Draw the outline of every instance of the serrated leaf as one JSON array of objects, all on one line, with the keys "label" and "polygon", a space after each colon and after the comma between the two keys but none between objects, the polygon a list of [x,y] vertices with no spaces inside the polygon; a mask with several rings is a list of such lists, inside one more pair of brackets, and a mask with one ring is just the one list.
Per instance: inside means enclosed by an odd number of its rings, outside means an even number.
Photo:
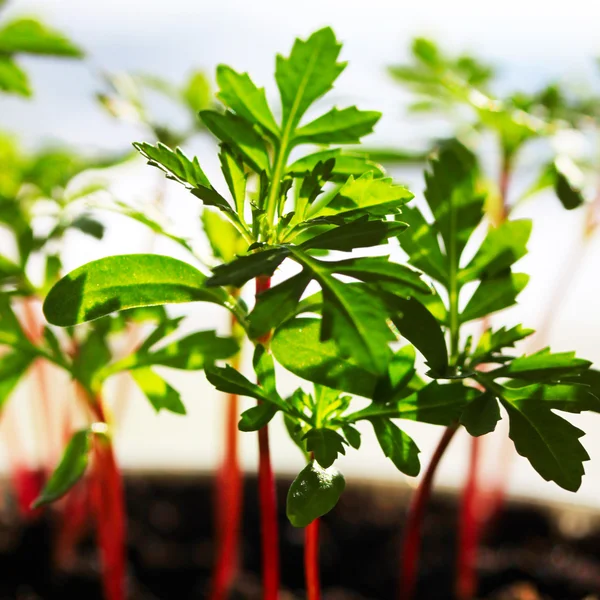
[{"label": "serrated leaf", "polygon": [[367,216],[321,233],[303,242],[300,246],[304,249],[321,249],[345,251],[349,252],[358,248],[378,246],[388,239],[401,233],[407,228],[405,223],[393,221],[369,221]]},{"label": "serrated leaf", "polygon": [[25,18],[21,18],[5,23],[0,30],[0,53],[4,54],[25,53],[52,56],[75,57],[83,57],[83,52],[59,32],[49,28],[37,20]]},{"label": "serrated leaf", "polygon": [[131,375],[141,390],[148,399],[155,410],[158,412],[163,409],[176,414],[185,415],[187,411],[181,400],[180,394],[169,384],[149,367],[131,369]]},{"label": "serrated leaf", "polygon": [[204,301],[225,305],[228,301],[226,291],[206,288],[206,277],[199,271],[187,263],[165,256],[146,254],[134,254],[109,257],[91,262],[71,272],[57,283],[50,291],[44,302],[44,314],[50,323],[64,327],[99,318],[113,312],[136,307],[197,301]]},{"label": "serrated leaf", "polygon": [[507,308],[515,304],[518,294],[524,289],[528,282],[530,276],[520,273],[509,273],[483,280],[479,285],[470,299],[460,317],[461,322],[465,322],[482,318],[500,310]]},{"label": "serrated leaf", "polygon": [[258,173],[270,171],[270,162],[265,142],[248,121],[230,112],[222,114],[215,111],[206,110],[200,112],[200,117],[208,129],[220,140],[230,145],[237,150],[246,163]]},{"label": "serrated leaf", "polygon": [[247,73],[238,73],[228,66],[224,65],[218,65],[216,73],[216,79],[219,86],[218,98],[227,106],[240,116],[250,122],[258,124],[275,137],[279,136],[279,130],[267,102],[264,89],[256,86]]},{"label": "serrated leaf", "polygon": [[333,338],[324,342],[320,340],[321,321],[315,318],[296,318],[285,323],[275,331],[271,344],[272,351],[277,361],[288,370],[306,380],[360,396],[371,397],[378,378],[352,357],[344,356]]},{"label": "serrated leaf", "polygon": [[415,196],[403,186],[395,184],[391,178],[375,177],[372,171],[364,174],[357,178],[351,176],[334,197],[325,206],[320,205],[309,213],[311,218],[318,217],[359,214],[366,211],[369,215],[382,217],[386,215],[397,213],[400,207]]},{"label": "serrated leaf", "polygon": [[229,263],[215,267],[213,270],[213,275],[207,281],[207,286],[212,287],[226,285],[230,285],[236,287],[240,287],[248,281],[260,276],[272,276],[275,271],[283,261],[290,253],[288,248],[280,246],[278,247],[271,247],[238,258]]},{"label": "serrated leaf", "polygon": [[313,521],[331,511],[337,503],[345,487],[345,481],[343,476],[334,466],[324,470],[314,461],[310,461],[308,465],[300,472],[290,487],[287,498],[286,513],[291,524],[295,527],[306,527]]},{"label": "serrated leaf", "polygon": [[381,113],[374,111],[362,111],[353,106],[340,110],[335,108],[300,128],[295,131],[295,143],[329,144],[345,144],[360,143],[362,137],[372,132],[375,124],[381,118]]},{"label": "serrated leaf", "polygon": [[576,358],[575,352],[552,353],[546,348],[528,356],[519,357],[514,359],[504,366],[491,372],[490,375],[494,377],[509,377],[539,382],[553,380],[576,375],[589,368],[592,364],[588,360]]},{"label": "serrated leaf", "polygon": [[589,460],[589,456],[579,441],[585,433],[538,403],[516,400],[502,400],[511,421],[509,433],[518,453],[528,459],[536,471],[547,481],[553,481],[566,490],[575,492],[579,489],[584,471],[583,462]]},{"label": "serrated leaf", "polygon": [[376,163],[370,160],[367,156],[356,154],[344,153],[339,149],[332,149],[311,154],[297,160],[288,167],[287,172],[294,177],[302,177],[311,172],[319,162],[325,162],[333,158],[335,162],[333,166],[331,180],[339,182],[346,182],[349,176],[359,177],[368,172],[373,172],[375,176],[382,176],[384,173],[382,167]]},{"label": "serrated leaf", "polygon": [[[503,395],[508,401],[527,402],[533,404],[538,403],[539,406],[573,413],[578,413],[586,411],[600,412],[600,399],[594,395],[594,390],[584,383],[585,379],[581,377],[581,382],[573,383],[521,385],[512,388],[508,383],[503,389]],[[518,381],[519,385],[526,382]]]},{"label": "serrated leaf", "polygon": [[260,338],[282,323],[295,315],[301,298],[309,282],[309,276],[302,272],[263,292],[257,297],[255,307],[248,316],[249,330],[250,337],[254,339]]},{"label": "serrated leaf", "polygon": [[418,456],[420,450],[410,436],[403,431],[388,419],[379,417],[370,419],[378,441],[386,457],[390,458],[398,470],[408,475],[413,477],[418,475],[420,471],[420,462]]},{"label": "serrated leaf", "polygon": [[486,392],[478,396],[467,405],[460,416],[460,422],[465,428],[471,436],[481,436],[494,431],[498,422],[501,418],[498,402],[495,396],[491,392]]},{"label": "serrated leaf", "polygon": [[529,239],[532,225],[531,220],[522,220],[506,221],[497,227],[491,227],[476,254],[467,266],[459,272],[458,278],[461,284],[478,279],[496,276],[509,268],[527,253],[526,245]]},{"label": "serrated leaf", "polygon": [[342,46],[337,41],[331,28],[327,27],[312,34],[306,41],[297,38],[288,59],[277,54],[275,78],[280,92],[284,124],[289,122],[292,128],[296,126],[307,109],[312,103],[331,89],[333,84],[346,65],[336,61]]},{"label": "serrated leaf", "polygon": [[313,453],[316,461],[325,469],[331,467],[337,458],[339,454],[345,455],[344,438],[334,430],[326,428],[315,428],[309,430],[304,436],[307,451]]},{"label": "serrated leaf", "polygon": [[60,462],[42,491],[40,495],[34,502],[32,507],[35,508],[54,502],[66,494],[84,475],[89,462],[89,455],[91,448],[91,440],[93,433],[88,428],[75,433],[67,445]]},{"label": "serrated leaf", "polygon": [[471,355],[469,364],[474,365],[494,359],[495,354],[506,348],[513,348],[516,342],[520,341],[535,332],[531,329],[524,329],[520,324],[510,329],[503,327],[495,331],[488,329],[481,335],[475,350]]}]

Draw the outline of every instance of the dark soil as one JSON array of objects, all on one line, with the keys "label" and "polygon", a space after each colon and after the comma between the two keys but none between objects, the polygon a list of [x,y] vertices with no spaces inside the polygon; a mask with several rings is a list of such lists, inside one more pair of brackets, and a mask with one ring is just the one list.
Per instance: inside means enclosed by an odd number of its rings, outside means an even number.
[{"label": "dark soil", "polygon": [[[499,600],[600,600],[600,563],[600,521],[576,511],[552,513],[527,505],[510,505],[487,534],[479,556],[480,598]],[[214,551],[211,520],[212,483],[205,477],[168,477],[135,475],[125,478],[129,519],[129,600],[193,600],[206,598]],[[349,484],[337,508],[323,520],[321,532],[321,568],[324,600],[397,600],[399,553],[407,493],[390,487]],[[89,535],[68,570],[54,567],[51,550],[56,529],[48,515],[27,526],[5,514],[0,525],[0,600],[102,600],[98,580],[98,566],[93,541]],[[452,600],[455,548],[456,503],[451,496],[440,496],[431,503],[426,520],[418,600]],[[242,569],[232,599],[260,599],[259,525],[255,479],[246,479]],[[283,510],[289,481],[279,481],[283,600],[303,597],[303,532],[288,524]]]}]

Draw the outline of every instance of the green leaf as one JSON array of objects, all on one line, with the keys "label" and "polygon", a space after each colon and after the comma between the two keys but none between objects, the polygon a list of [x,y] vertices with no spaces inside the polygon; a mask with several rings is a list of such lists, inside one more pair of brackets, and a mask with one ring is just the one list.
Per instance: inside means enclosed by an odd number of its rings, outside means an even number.
[{"label": "green leaf", "polygon": [[400,219],[408,224],[408,230],[398,238],[401,247],[409,255],[409,263],[441,283],[446,284],[449,278],[448,269],[445,258],[441,250],[435,229],[428,224],[419,210],[411,206],[403,209]]},{"label": "green leaf", "polygon": [[300,246],[304,249],[319,249],[336,250],[349,252],[358,248],[379,246],[389,238],[399,234],[407,228],[405,223],[393,221],[369,221],[367,216],[329,230],[305,241]]},{"label": "green leaf", "polygon": [[186,410],[181,400],[180,394],[161,377],[148,367],[131,369],[131,375],[141,390],[148,399],[157,412],[163,409],[177,414],[186,415]]},{"label": "green leaf", "polygon": [[527,380],[540,381],[556,380],[564,377],[577,375],[591,366],[591,362],[587,360],[576,358],[574,352],[553,353],[547,348],[530,355],[513,359],[510,363],[491,372],[490,375],[494,377],[510,377]]},{"label": "green leaf", "polygon": [[58,56],[79,58],[83,56],[82,51],[73,44],[62,34],[47,27],[35,19],[18,19],[7,23],[0,29],[0,53],[4,54],[23,53]]},{"label": "green leaf", "polygon": [[516,220],[514,221],[506,221],[498,227],[491,227],[476,254],[467,266],[459,272],[458,278],[461,284],[478,279],[493,277],[503,272],[528,253],[526,246],[530,236],[532,224],[530,220]]},{"label": "green leaf", "polygon": [[29,344],[28,339],[19,322],[12,308],[10,301],[10,297],[6,294],[0,292],[0,344],[5,344],[11,346],[19,345],[22,349],[22,343]]},{"label": "green leaf", "polygon": [[485,392],[477,397],[466,406],[460,417],[460,422],[466,429],[470,435],[476,437],[484,435],[495,430],[497,423],[501,418],[498,402],[495,396],[489,392]]},{"label": "green leaf", "polygon": [[238,73],[228,66],[224,65],[218,65],[216,73],[216,79],[219,86],[218,98],[228,107],[240,116],[252,123],[259,125],[272,135],[277,138],[279,134],[279,130],[267,102],[264,89],[256,86],[247,73]]},{"label": "green leaf", "polygon": [[360,143],[362,137],[372,132],[374,126],[381,117],[381,113],[374,111],[362,111],[353,106],[340,110],[334,108],[325,114],[296,130],[295,137],[295,143],[332,144],[345,144]]},{"label": "green leaf", "polygon": [[93,434],[90,429],[85,429],[77,432],[73,435],[66,448],[59,464],[42,491],[40,495],[34,502],[32,507],[35,508],[54,502],[66,494],[84,475],[89,462],[89,455],[91,448],[91,439]]},{"label": "green leaf", "polygon": [[563,156],[558,158],[554,164],[556,174],[554,188],[557,196],[565,209],[570,210],[577,208],[585,203],[585,198],[582,192],[584,180],[584,175],[572,161],[568,158]]},{"label": "green leaf", "polygon": [[418,475],[420,471],[420,464],[418,456],[420,451],[413,440],[403,431],[388,419],[382,418],[372,418],[370,420],[374,429],[377,439],[386,457],[390,458],[398,470],[408,475],[413,477]]},{"label": "green leaf", "polygon": [[303,177],[312,172],[316,165],[320,162],[325,162],[333,158],[335,162],[333,166],[331,180],[341,182],[346,182],[349,176],[359,177],[366,173],[371,172],[376,176],[382,176],[384,172],[381,166],[371,160],[366,156],[358,154],[344,153],[339,149],[332,149],[311,154],[297,160],[288,167],[287,172],[295,177]]},{"label": "green leaf", "polygon": [[315,461],[310,461],[308,465],[300,472],[290,487],[287,498],[286,513],[291,524],[295,527],[306,527],[313,521],[331,511],[337,503],[345,487],[345,481],[343,475],[333,467],[326,469],[321,468]]},{"label": "green leaf", "polygon": [[258,431],[268,424],[279,410],[278,407],[268,403],[261,403],[242,412],[240,420],[238,424],[238,430],[245,432],[251,432]]},{"label": "green leaf", "polygon": [[230,145],[238,151],[246,163],[254,169],[257,173],[270,171],[270,164],[267,149],[263,138],[259,135],[248,121],[230,112],[222,114],[215,111],[206,110],[199,113],[202,120],[208,129],[220,140]]},{"label": "green leaf", "polygon": [[392,319],[402,336],[411,342],[424,356],[433,373],[440,377],[448,373],[448,352],[444,335],[437,320],[416,298],[403,298],[388,294],[384,297],[390,308],[396,312]]},{"label": "green leaf", "polygon": [[273,357],[267,350],[263,344],[256,344],[255,351],[253,357],[253,364],[254,370],[257,376],[257,380],[260,386],[265,390],[267,394],[277,396],[275,371]]},{"label": "green leaf", "polygon": [[508,413],[510,421],[509,434],[518,453],[528,459],[536,471],[547,481],[554,481],[561,487],[574,492],[579,489],[584,471],[583,462],[590,458],[579,440],[585,433],[538,403],[531,403],[526,400],[503,400],[503,404]]},{"label": "green leaf", "polygon": [[44,302],[44,314],[50,323],[61,326],[70,326],[104,316],[113,312],[136,307],[197,301],[206,301],[226,305],[229,298],[224,290],[206,288],[206,276],[190,265],[166,256],[147,254],[135,254],[109,257],[91,262],[69,273],[52,288]]},{"label": "green leaf", "polygon": [[243,221],[245,204],[247,175],[244,171],[243,166],[225,144],[223,146],[219,155],[222,171],[235,203],[236,211]]},{"label": "green leaf", "polygon": [[333,277],[328,269],[327,264],[312,258],[297,248],[291,247],[291,257],[302,265],[321,286],[323,296],[321,340],[325,341],[331,338],[336,340],[341,350],[347,355],[355,357],[358,362],[373,373],[379,375],[386,372],[390,354],[388,344],[394,338],[386,322],[387,314],[385,307],[376,295],[364,283],[346,284]]},{"label": "green leaf", "polygon": [[5,92],[18,94],[25,97],[29,97],[32,93],[26,73],[9,57],[0,54],[0,90]]},{"label": "green leaf", "polygon": [[224,262],[229,262],[234,260],[237,254],[241,253],[247,248],[247,244],[238,231],[229,221],[222,218],[220,214],[210,210],[204,210],[201,217],[204,231],[208,239],[214,256]]},{"label": "green leaf", "polygon": [[226,285],[230,285],[238,288],[243,286],[246,282],[259,276],[272,276],[278,267],[289,254],[289,250],[285,247],[271,247],[240,257],[229,263],[215,267],[213,270],[213,274],[207,281],[207,286],[212,287]]},{"label": "green leaf", "polygon": [[479,285],[470,299],[460,317],[461,322],[465,322],[485,317],[493,313],[511,306],[515,304],[518,294],[524,289],[529,279],[528,275],[520,273],[509,273],[483,280]]},{"label": "green leaf", "polygon": [[412,293],[419,292],[423,294],[431,294],[431,289],[421,278],[420,273],[408,267],[390,261],[388,257],[357,257],[345,260],[326,263],[333,273],[352,277],[366,283],[379,284],[384,285],[386,290],[392,290],[397,294],[410,296]]},{"label": "green leaf", "polygon": [[0,363],[0,410],[3,409],[10,396],[28,369],[32,362],[33,356],[19,350],[3,354]]},{"label": "green leaf", "polygon": [[185,185],[190,189],[202,188],[215,193],[213,188],[200,166],[196,156],[191,161],[179,147],[174,151],[165,145],[159,142],[154,146],[150,144],[142,142],[136,142],[132,144],[148,162],[151,166],[155,166],[164,172],[168,177]]},{"label": "green leaf", "polygon": [[[585,379],[581,378],[582,382],[573,384],[545,384],[523,385],[512,387],[507,386],[503,388],[503,395],[508,401],[527,402],[548,408],[574,413],[578,413],[586,411],[600,412],[600,399],[594,394],[594,390],[584,383]],[[525,383],[519,380],[519,384]]]},{"label": "green leaf", "polygon": [[430,162],[430,169],[425,174],[426,188],[424,194],[434,217],[436,230],[441,234],[451,268],[458,268],[460,257],[469,238],[483,217],[483,198],[478,189],[478,171],[476,158],[471,151],[457,141],[453,140],[442,145],[437,154]]},{"label": "green leaf", "polygon": [[391,178],[375,177],[372,171],[364,174],[357,179],[351,176],[334,197],[324,206],[313,205],[313,209],[310,213],[311,217],[337,216],[342,215],[348,216],[365,212],[370,215],[382,217],[386,215],[397,213],[400,207],[415,196],[403,186],[395,184]]},{"label": "green leaf", "polygon": [[510,348],[514,347],[515,343],[522,340],[535,332],[531,329],[525,329],[520,324],[510,329],[503,327],[495,331],[488,329],[482,334],[475,350],[471,355],[470,362],[471,366],[490,361],[493,362],[496,354],[505,348]]},{"label": "green leaf", "polygon": [[199,111],[209,107],[212,101],[211,92],[211,85],[206,75],[200,71],[193,71],[189,77],[181,93],[182,98],[194,114],[198,113]]},{"label": "green leaf", "polygon": [[326,428],[315,428],[309,430],[304,436],[307,451],[313,453],[315,459],[322,468],[327,469],[333,465],[339,454],[345,455],[344,438],[334,430]]},{"label": "green leaf", "polygon": [[205,370],[206,376],[209,382],[218,390],[227,393],[251,397],[274,405],[281,409],[285,409],[283,402],[277,395],[269,393],[258,385],[251,382],[237,370],[228,365],[224,367],[218,367],[214,365],[206,365]]},{"label": "green leaf", "polygon": [[295,128],[303,115],[311,104],[331,89],[334,82],[345,67],[345,63],[336,62],[341,48],[331,28],[327,27],[315,32],[305,41],[296,39],[290,55],[287,59],[280,55],[277,56],[275,77],[280,92],[283,115],[283,123],[291,123],[291,128]]},{"label": "green leaf", "polygon": [[301,298],[309,282],[309,276],[302,272],[263,292],[257,297],[255,307],[248,316],[249,330],[250,337],[254,339],[260,338],[282,323],[295,315]]},{"label": "green leaf", "polygon": [[331,388],[370,398],[377,382],[377,377],[352,357],[344,356],[334,338],[324,342],[320,340],[321,320],[314,318],[297,318],[286,322],[275,331],[271,344],[272,351],[277,361],[286,369],[302,378]]}]

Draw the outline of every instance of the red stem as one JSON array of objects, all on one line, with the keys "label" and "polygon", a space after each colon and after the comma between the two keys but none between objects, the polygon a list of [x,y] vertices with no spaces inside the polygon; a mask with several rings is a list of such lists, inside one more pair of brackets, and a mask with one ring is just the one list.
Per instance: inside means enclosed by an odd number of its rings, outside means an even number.
[{"label": "red stem", "polygon": [[458,429],[458,424],[453,424],[447,427],[435,450],[427,469],[412,499],[407,516],[402,555],[400,596],[400,600],[411,600],[415,593],[418,571],[418,564],[421,542],[421,533],[426,506],[430,497],[434,478],[441,459]]},{"label": "red stem", "polygon": [[[95,438],[94,457],[95,461],[91,484],[92,501],[96,519],[97,535],[102,567],[102,582],[105,600],[125,600],[126,542],[126,516],[123,486],[120,472],[115,459],[112,443],[104,438]],[[99,398],[92,407],[97,417],[105,423],[104,412]]]},{"label": "red stem", "polygon": [[[224,600],[228,596],[237,572],[239,555],[239,539],[241,519],[241,510],[243,497],[242,474],[239,463],[238,448],[238,436],[239,400],[237,395],[231,393],[228,397],[227,411],[225,423],[225,439],[226,449],[216,482],[215,510],[218,540],[218,554],[214,569],[212,588],[210,596],[211,600]],[[240,360],[239,354],[232,362],[233,368],[238,368]],[[232,315],[231,328],[233,332],[237,322]]]},{"label": "red stem", "polygon": [[482,498],[478,480],[479,472],[479,464],[481,445],[481,438],[473,437],[471,442],[469,467],[467,481],[463,491],[459,525],[459,539],[457,573],[457,600],[469,600],[475,595],[477,586],[476,563],[480,526],[480,517],[479,510]]},{"label": "red stem", "polygon": [[[258,431],[259,453],[259,469],[258,478],[261,519],[263,595],[263,600],[277,600],[279,593],[279,539],[277,513],[277,505],[275,483],[270,454],[268,425]],[[270,288],[270,277],[257,277],[256,282],[256,296]],[[268,343],[271,334],[267,334],[260,342]]]}]

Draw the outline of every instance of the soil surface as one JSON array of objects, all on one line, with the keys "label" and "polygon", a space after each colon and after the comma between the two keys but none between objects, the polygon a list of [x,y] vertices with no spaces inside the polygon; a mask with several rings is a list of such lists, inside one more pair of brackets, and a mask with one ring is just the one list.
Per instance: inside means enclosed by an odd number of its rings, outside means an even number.
[{"label": "soil surface", "polygon": [[[485,537],[478,559],[480,586],[478,598],[494,600],[600,600],[600,520],[579,511],[547,512],[533,506],[514,504],[507,507]],[[125,478],[129,518],[128,577],[129,600],[195,600],[206,598],[214,552],[211,517],[212,485],[208,477],[131,475]],[[387,486],[353,484],[348,485],[337,508],[323,520],[321,530],[321,571],[324,600],[397,600],[399,555],[407,493]],[[73,559],[57,567],[55,554],[57,527],[49,512],[28,525],[5,512],[0,517],[0,600],[102,600],[98,579],[98,562],[91,534],[81,542]],[[427,512],[418,595],[419,600],[452,600],[457,510],[452,496],[434,498]],[[256,480],[250,477],[246,479],[241,571],[231,600],[260,600],[259,520],[256,499]],[[303,531],[293,528],[285,518],[284,509],[289,480],[278,481],[280,512],[283,600],[303,599]]]}]

